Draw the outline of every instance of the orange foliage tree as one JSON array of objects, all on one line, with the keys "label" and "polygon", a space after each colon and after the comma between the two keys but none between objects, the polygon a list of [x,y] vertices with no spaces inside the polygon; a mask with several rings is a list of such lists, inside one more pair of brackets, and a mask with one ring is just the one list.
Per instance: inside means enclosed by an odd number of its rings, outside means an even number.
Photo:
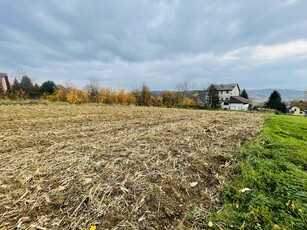
[{"label": "orange foliage tree", "polygon": [[111,90],[106,88],[104,88],[100,90],[98,98],[99,98],[99,102],[102,103],[111,105],[112,104],[116,104],[117,102],[117,95],[116,91]]},{"label": "orange foliage tree", "polygon": [[118,103],[122,105],[126,105],[127,103],[127,94],[126,94],[124,89],[120,89],[118,93]]}]

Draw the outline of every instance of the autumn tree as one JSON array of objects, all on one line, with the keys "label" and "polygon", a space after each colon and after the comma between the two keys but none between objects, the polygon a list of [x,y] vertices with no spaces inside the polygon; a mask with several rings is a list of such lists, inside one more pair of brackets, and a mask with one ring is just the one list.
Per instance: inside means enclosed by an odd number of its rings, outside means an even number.
[{"label": "autumn tree", "polygon": [[101,103],[112,105],[110,104],[116,104],[118,100],[118,96],[116,92],[116,91],[105,88],[102,88],[99,93],[98,96],[100,104]]},{"label": "autumn tree", "polygon": [[133,92],[128,92],[126,96],[127,96],[127,104],[130,105],[136,105],[136,103],[137,101],[135,96]]},{"label": "autumn tree", "polygon": [[159,107],[160,107],[164,105],[163,101],[163,97],[161,96],[156,97],[152,96],[151,98],[151,102],[152,106]]},{"label": "autumn tree", "polygon": [[98,102],[99,100],[98,96],[100,87],[99,81],[96,78],[92,77],[88,79],[88,83],[85,88],[86,88],[86,89],[89,93],[90,97],[90,101],[93,102]]},{"label": "autumn tree", "polygon": [[142,97],[142,104],[145,106],[150,106],[151,104],[151,95],[149,87],[144,84],[143,83],[142,89],[142,93],[141,91]]},{"label": "autumn tree", "polygon": [[176,86],[177,91],[175,93],[175,103],[178,104],[182,104],[186,96],[189,86],[189,81],[182,81],[184,82],[179,82]]},{"label": "autumn tree", "polygon": [[243,90],[240,95],[240,96],[244,98],[249,99],[249,97],[245,89],[243,89]]},{"label": "autumn tree", "polygon": [[182,103],[182,104],[184,107],[188,107],[196,105],[194,100],[190,98],[185,97]]},{"label": "autumn tree", "polygon": [[112,104],[111,94],[110,90],[106,88],[102,88],[99,93],[99,102],[105,104]]},{"label": "autumn tree", "polygon": [[196,92],[192,94],[191,99],[194,101],[195,105],[199,104],[200,99],[199,98],[199,94]]},{"label": "autumn tree", "polygon": [[173,92],[171,91],[166,91],[162,94],[163,104],[167,107],[173,107],[175,103],[175,97]]},{"label": "autumn tree", "polygon": [[215,109],[220,107],[220,102],[219,98],[218,91],[214,85],[212,84],[211,84],[208,89],[207,92],[207,104],[208,108]]},{"label": "autumn tree", "polygon": [[137,105],[141,105],[139,106],[143,105],[142,102],[143,104],[141,92],[139,89],[134,89],[132,92],[133,96],[135,99],[135,104]]},{"label": "autumn tree", "polygon": [[89,93],[86,91],[82,91],[78,89],[74,88],[71,88],[68,93],[66,97],[67,97],[67,101],[72,104],[77,104],[88,103],[89,101]]},{"label": "autumn tree", "polygon": [[144,84],[143,85],[140,91],[140,89],[133,90],[132,92],[134,95],[136,99],[136,105],[143,106],[150,106],[151,104],[151,95],[149,87]]},{"label": "autumn tree", "polygon": [[[59,85],[58,84],[57,89],[55,93],[55,98],[54,100],[58,101],[62,101],[63,102],[67,101],[67,95],[69,91],[69,88],[67,88],[61,85]],[[52,97],[51,100],[53,100],[53,99]]]},{"label": "autumn tree", "polygon": [[127,96],[124,89],[120,89],[118,93],[118,99],[117,99],[119,104],[124,105],[128,104],[127,103]]}]

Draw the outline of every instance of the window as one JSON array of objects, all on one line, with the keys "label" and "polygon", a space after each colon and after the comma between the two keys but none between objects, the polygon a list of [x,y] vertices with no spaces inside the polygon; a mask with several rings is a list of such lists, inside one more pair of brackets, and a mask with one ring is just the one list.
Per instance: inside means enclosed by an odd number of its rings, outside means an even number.
[{"label": "window", "polygon": [[229,105],[229,103],[228,102],[224,102],[224,105]]},{"label": "window", "polygon": [[230,98],[225,98],[225,100],[228,100]]},{"label": "window", "polygon": [[230,91],[226,91],[227,95],[229,92]]}]

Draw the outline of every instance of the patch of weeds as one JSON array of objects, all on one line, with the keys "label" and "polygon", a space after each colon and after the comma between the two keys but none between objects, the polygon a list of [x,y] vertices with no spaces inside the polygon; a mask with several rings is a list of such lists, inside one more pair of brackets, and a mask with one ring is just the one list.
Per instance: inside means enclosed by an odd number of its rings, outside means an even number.
[{"label": "patch of weeds", "polygon": [[197,205],[195,204],[190,204],[187,211],[185,215],[185,219],[189,221],[193,221],[198,215],[199,217],[200,211]]},{"label": "patch of weeds", "polygon": [[161,187],[155,184],[151,185],[148,191],[147,198],[149,200],[153,200],[155,198],[162,192]]}]

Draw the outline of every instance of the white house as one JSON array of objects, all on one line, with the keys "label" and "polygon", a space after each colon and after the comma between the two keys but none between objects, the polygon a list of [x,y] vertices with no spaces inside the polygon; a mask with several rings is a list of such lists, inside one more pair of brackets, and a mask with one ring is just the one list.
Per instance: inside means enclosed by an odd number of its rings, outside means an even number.
[{"label": "white house", "polygon": [[0,73],[0,87],[3,91],[5,93],[8,89],[9,91],[10,87],[7,74],[5,73]]},{"label": "white house", "polygon": [[296,115],[307,116],[307,101],[292,101],[290,107],[290,112],[292,115]]},{"label": "white house", "polygon": [[249,100],[244,98],[240,96],[240,88],[238,84],[236,83],[232,83],[234,84],[226,84],[214,85],[218,92],[220,103],[221,109],[230,110],[248,110],[250,102]]}]

